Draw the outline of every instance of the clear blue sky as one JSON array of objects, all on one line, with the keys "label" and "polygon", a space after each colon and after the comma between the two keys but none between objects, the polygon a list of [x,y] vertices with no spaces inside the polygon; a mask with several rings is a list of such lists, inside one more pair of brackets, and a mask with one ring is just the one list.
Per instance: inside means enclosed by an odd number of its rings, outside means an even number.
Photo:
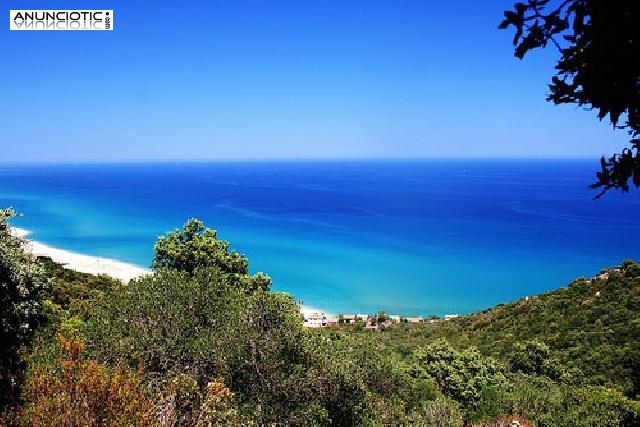
[{"label": "clear blue sky", "polygon": [[5,20],[10,9],[114,9],[114,31],[9,31],[8,21],[0,33],[0,139],[3,161],[89,161],[183,159],[358,158],[527,157],[593,157],[619,150],[625,143],[625,134],[596,121],[594,113],[544,102],[556,52],[537,52],[521,62],[512,55],[511,32],[496,30],[504,9],[511,5],[511,1],[341,0],[312,0],[142,1],[4,0]]}]

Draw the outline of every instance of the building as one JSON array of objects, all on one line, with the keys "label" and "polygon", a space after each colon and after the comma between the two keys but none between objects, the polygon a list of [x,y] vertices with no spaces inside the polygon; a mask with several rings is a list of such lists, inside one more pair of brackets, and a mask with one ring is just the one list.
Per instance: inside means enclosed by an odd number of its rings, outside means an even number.
[{"label": "building", "polygon": [[444,320],[451,320],[460,317],[458,314],[447,314],[444,316]]},{"label": "building", "polygon": [[311,328],[320,328],[328,326],[328,319],[324,313],[311,313],[304,316],[304,326]]},{"label": "building", "polygon": [[343,314],[345,315],[340,315],[340,317],[339,322],[343,324],[355,324],[356,320],[356,315],[354,314]]}]

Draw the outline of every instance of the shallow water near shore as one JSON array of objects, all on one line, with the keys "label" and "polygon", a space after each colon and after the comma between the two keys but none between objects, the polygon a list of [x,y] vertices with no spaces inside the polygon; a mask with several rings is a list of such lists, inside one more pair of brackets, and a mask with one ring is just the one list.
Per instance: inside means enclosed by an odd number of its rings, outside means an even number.
[{"label": "shallow water near shore", "polygon": [[640,259],[639,192],[624,195],[613,192],[594,202],[594,192],[585,187],[592,182],[597,160],[454,160],[432,161],[249,162],[128,164],[34,165],[5,164],[0,167],[0,206],[12,206],[23,215],[12,224],[32,231],[30,238],[70,251],[116,259],[147,267],[151,260],[156,236],[182,225],[187,218],[198,217],[249,258],[252,272],[263,271],[272,276],[275,289],[289,292],[306,305],[334,312],[373,312],[380,309],[403,315],[466,313],[562,286],[577,277],[594,275],[604,267],[615,265],[627,258]]}]

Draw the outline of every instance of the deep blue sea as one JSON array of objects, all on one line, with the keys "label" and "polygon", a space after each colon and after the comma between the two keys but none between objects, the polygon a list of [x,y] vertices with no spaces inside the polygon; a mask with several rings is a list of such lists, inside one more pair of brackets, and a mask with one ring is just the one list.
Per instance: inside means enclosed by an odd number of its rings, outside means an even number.
[{"label": "deep blue sea", "polygon": [[122,260],[146,267],[150,264],[156,236],[182,225],[187,218],[198,217],[249,258],[252,272],[264,271],[274,279],[274,289],[289,292],[306,305],[336,313],[385,311],[405,315],[464,313],[563,286],[576,277],[592,275],[627,258],[640,259],[640,192],[633,191],[626,195],[613,192],[593,201],[594,192],[585,187],[592,181],[599,162],[592,160],[476,160],[456,161],[430,161],[241,162],[162,164],[0,165],[0,206],[12,206],[23,215],[12,224],[31,230],[33,239],[72,251]]}]

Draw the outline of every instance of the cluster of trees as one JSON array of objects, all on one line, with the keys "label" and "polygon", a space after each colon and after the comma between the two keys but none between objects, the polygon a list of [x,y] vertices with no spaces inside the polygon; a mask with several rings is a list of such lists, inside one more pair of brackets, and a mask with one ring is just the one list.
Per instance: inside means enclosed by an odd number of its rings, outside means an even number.
[{"label": "cluster of trees", "polygon": [[[270,291],[271,280],[264,274],[249,275],[248,261],[196,219],[157,240],[153,273],[125,285],[103,276],[92,276],[67,270],[47,259],[36,260],[23,251],[22,242],[7,231],[8,211],[0,223],[3,297],[2,334],[13,345],[2,350],[3,423],[11,425],[213,425],[217,424],[268,425],[422,425],[453,426],[467,424],[490,425],[520,417],[538,425],[629,425],[638,422],[637,369],[621,362],[614,354],[594,365],[593,347],[585,345],[584,336],[563,335],[562,325],[550,329],[547,319],[561,309],[565,320],[556,320],[557,325],[571,324],[575,334],[599,312],[601,328],[610,329],[627,352],[635,343],[638,307],[628,300],[629,292],[637,292],[640,267],[630,262],[610,274],[601,298],[589,303],[581,302],[594,291],[580,280],[566,289],[542,296],[527,307],[518,303],[437,325],[400,325],[377,332],[338,327],[325,330],[305,330],[297,303],[289,295]],[[582,371],[570,363],[578,353],[591,370]],[[625,298],[626,311],[604,312]],[[565,304],[571,293],[580,292],[585,298]],[[620,328],[629,320],[626,335]]]},{"label": "cluster of trees", "polygon": [[[429,333],[444,339],[460,347],[474,346],[486,355],[502,358],[517,370],[569,381],[579,385],[604,386],[618,390],[633,399],[640,397],[640,299],[640,266],[632,261],[626,261],[618,267],[605,270],[593,279],[579,278],[566,287],[531,298],[491,308],[480,313],[435,325]],[[522,360],[523,355],[527,355],[528,360]]]},{"label": "cluster of trees", "polygon": [[[482,420],[497,414],[518,414],[539,425],[640,425],[640,364],[640,347],[637,340],[640,335],[640,265],[626,260],[622,265],[604,271],[592,279],[579,278],[564,288],[509,303],[499,305],[475,314],[432,324],[400,324],[375,335],[375,340],[384,352],[400,356],[405,363],[413,364],[420,374],[435,379],[439,390],[459,403],[465,419]],[[339,332],[359,337],[365,342],[372,333],[341,327]]]}]

